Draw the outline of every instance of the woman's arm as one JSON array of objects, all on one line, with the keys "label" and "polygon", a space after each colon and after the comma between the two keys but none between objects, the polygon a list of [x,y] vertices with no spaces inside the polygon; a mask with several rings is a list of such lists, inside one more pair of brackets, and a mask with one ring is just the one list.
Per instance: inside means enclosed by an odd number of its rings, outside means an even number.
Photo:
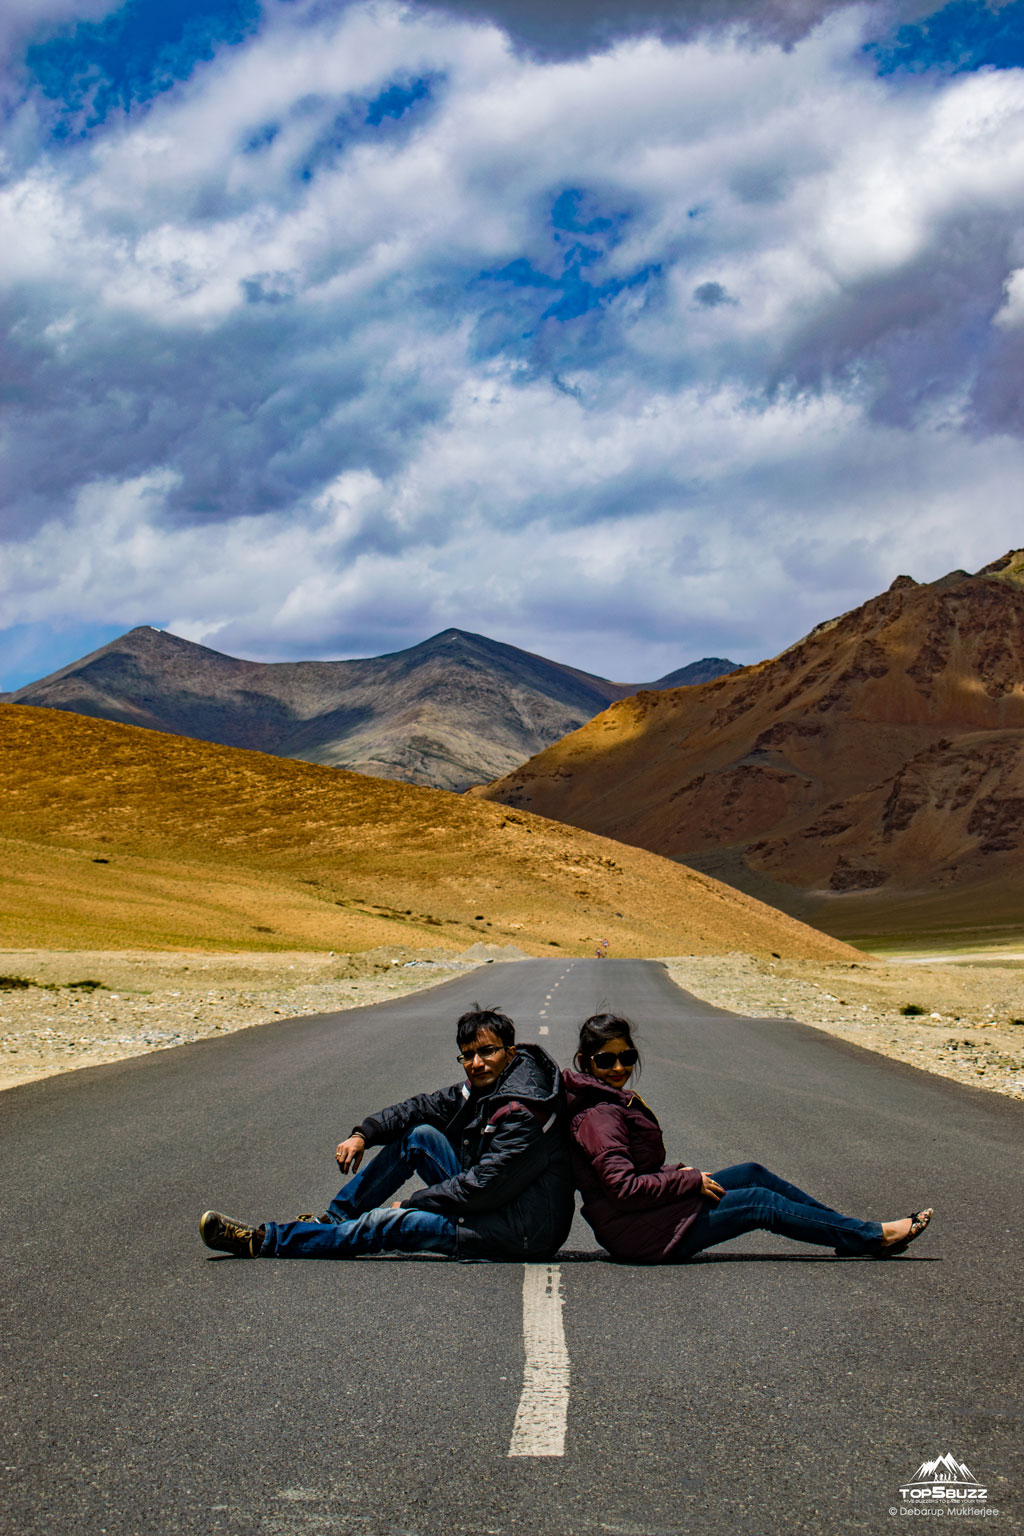
[{"label": "woman's arm", "polygon": [[698,1169],[677,1166],[665,1167],[650,1173],[641,1173],[636,1168],[630,1152],[627,1118],[617,1104],[598,1104],[586,1111],[574,1129],[574,1138],[580,1150],[588,1159],[608,1196],[623,1209],[639,1210],[674,1201],[702,1190],[703,1175]]}]

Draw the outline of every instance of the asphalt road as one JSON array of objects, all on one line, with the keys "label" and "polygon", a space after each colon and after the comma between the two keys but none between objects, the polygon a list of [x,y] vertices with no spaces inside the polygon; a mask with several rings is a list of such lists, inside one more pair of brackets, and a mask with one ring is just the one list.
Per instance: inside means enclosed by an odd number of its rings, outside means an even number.
[{"label": "asphalt road", "polygon": [[[899,1491],[923,1461],[951,1452],[987,1487],[988,1531],[1024,1531],[1020,1326],[1024,1112],[1019,1104],[888,1061],[795,1023],[732,1017],[679,992],[655,963],[560,959],[500,965],[388,1005],[280,1024],[34,1083],[0,1094],[3,1155],[2,1530],[21,1536],[222,1532],[232,1536],[671,1536],[680,1533],[886,1531],[905,1524]],[[565,1456],[508,1458],[523,1371],[522,1266],[383,1257],[346,1263],[245,1262],[211,1255],[198,1240],[198,1216],[207,1205],[255,1221],[320,1208],[336,1187],[333,1146],[363,1114],[416,1090],[457,1080],[452,1021],[476,999],[511,1011],[523,1040],[539,1040],[568,1062],[578,1021],[603,1004],[636,1019],[647,1057],[640,1088],[661,1116],[670,1155],[710,1170],[754,1158],[845,1211],[884,1220],[932,1203],[934,1225],[903,1259],[846,1261],[760,1233],[734,1241],[686,1267],[630,1268],[605,1260],[579,1218],[559,1262],[571,1380]]]}]

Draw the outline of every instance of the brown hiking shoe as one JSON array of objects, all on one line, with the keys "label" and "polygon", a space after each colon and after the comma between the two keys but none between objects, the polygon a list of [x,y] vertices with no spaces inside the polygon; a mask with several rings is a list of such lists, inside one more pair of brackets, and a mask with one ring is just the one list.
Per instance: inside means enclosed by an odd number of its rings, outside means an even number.
[{"label": "brown hiking shoe", "polygon": [[211,1210],[204,1213],[200,1221],[200,1233],[203,1241],[208,1247],[244,1258],[254,1258],[260,1254],[265,1234],[265,1227],[253,1228]]}]

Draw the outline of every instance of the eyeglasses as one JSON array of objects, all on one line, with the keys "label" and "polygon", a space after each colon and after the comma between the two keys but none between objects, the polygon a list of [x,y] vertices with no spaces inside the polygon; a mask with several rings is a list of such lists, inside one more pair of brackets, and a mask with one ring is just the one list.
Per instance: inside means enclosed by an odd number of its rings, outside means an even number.
[{"label": "eyeglasses", "polygon": [[505,1050],[505,1046],[495,1046],[475,1047],[459,1053],[456,1059],[464,1065],[478,1057],[486,1063]]},{"label": "eyeglasses", "polygon": [[596,1052],[591,1058],[592,1064],[602,1070],[609,1070],[618,1063],[627,1068],[634,1067],[639,1059],[639,1052],[635,1049],[631,1048],[620,1052],[602,1051]]}]

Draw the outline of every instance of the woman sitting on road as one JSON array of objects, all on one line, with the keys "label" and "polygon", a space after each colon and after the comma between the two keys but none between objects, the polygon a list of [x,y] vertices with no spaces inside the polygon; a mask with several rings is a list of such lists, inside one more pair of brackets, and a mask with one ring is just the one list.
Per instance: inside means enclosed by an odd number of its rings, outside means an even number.
[{"label": "woman sitting on road", "polygon": [[661,1128],[655,1115],[627,1085],[640,1059],[628,1019],[599,1013],[581,1025],[575,1071],[563,1072],[571,1123],[574,1174],[583,1196],[582,1213],[600,1241],[617,1260],[655,1264],[682,1261],[705,1249],[752,1230],[764,1229],[806,1242],[833,1247],[837,1255],[887,1258],[903,1252],[927,1225],[933,1213],[930,1208],[892,1222],[864,1221],[841,1215],[755,1163],[741,1163],[710,1174],[685,1165],[666,1165]]}]

